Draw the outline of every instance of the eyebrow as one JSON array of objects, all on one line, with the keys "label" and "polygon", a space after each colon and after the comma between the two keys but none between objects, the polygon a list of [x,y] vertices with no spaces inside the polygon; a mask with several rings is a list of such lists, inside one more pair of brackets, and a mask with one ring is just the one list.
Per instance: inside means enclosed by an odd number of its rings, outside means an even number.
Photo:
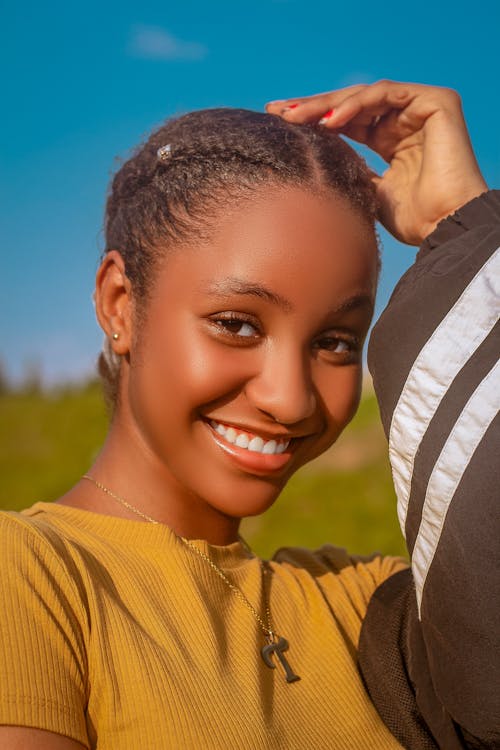
[{"label": "eyebrow", "polygon": [[[214,283],[204,290],[207,293],[214,296],[227,297],[233,295],[253,296],[264,300],[279,307],[287,312],[291,312],[294,308],[291,302],[282,296],[272,291],[262,284],[247,281],[233,277],[229,277],[220,281]],[[365,293],[359,293],[343,301],[338,305],[331,308],[328,314],[331,315],[343,313],[359,307],[367,307],[372,311],[374,302],[371,296]]]},{"label": "eyebrow", "polygon": [[374,300],[370,295],[363,293],[352,296],[345,300],[337,306],[331,309],[330,314],[337,314],[347,312],[353,309],[361,307],[367,307],[371,311],[373,311],[374,305]]},{"label": "eyebrow", "polygon": [[247,295],[257,297],[273,304],[288,312],[292,311],[293,307],[289,300],[270,290],[262,284],[248,282],[234,277],[230,277],[213,284],[206,290],[208,294],[224,297],[232,295]]}]

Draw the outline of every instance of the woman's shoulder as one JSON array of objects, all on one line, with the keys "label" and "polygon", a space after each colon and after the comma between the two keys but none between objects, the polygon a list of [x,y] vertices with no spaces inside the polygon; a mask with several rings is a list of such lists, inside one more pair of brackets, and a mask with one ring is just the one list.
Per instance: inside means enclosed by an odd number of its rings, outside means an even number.
[{"label": "woman's shoulder", "polygon": [[166,526],[143,523],[142,521],[133,521],[78,507],[58,501],[54,502],[38,502],[29,508],[19,512],[7,511],[0,512],[0,536],[30,545],[47,546],[61,553],[65,550],[76,553],[77,549],[99,550],[112,548],[125,553],[135,547],[140,548],[155,546],[163,547],[171,541],[173,534]]},{"label": "woman's shoulder", "polygon": [[37,503],[31,508],[21,511],[0,511],[0,576],[3,582],[3,589],[29,582],[36,587],[43,581],[48,586],[56,581],[58,586],[72,591],[74,585],[74,564],[68,539],[55,524],[51,523],[50,516],[40,512],[39,507],[45,503]]},{"label": "woman's shoulder", "polygon": [[44,503],[37,503],[30,508],[22,511],[0,510],[0,555],[4,557],[17,550],[26,549],[36,550],[48,542],[54,530],[36,514],[36,507]]},{"label": "woman's shoulder", "polygon": [[272,558],[272,563],[282,567],[294,576],[299,577],[305,576],[314,578],[317,584],[328,590],[342,591],[351,597],[358,596],[366,603],[377,587],[392,575],[408,567],[408,563],[404,558],[376,553],[367,556],[350,554],[346,549],[329,544],[326,544],[315,550],[298,547],[284,547],[279,549]]},{"label": "woman's shoulder", "polygon": [[77,528],[73,531],[71,526],[57,510],[54,503],[39,502],[22,511],[0,511],[0,602],[13,599],[29,603],[36,592],[57,607],[62,601],[71,603],[72,609],[84,619],[87,602],[85,556],[78,552],[88,546]]},{"label": "woman's shoulder", "polygon": [[36,506],[22,512],[0,511],[0,610],[16,612],[20,620],[31,621],[34,613],[41,607],[45,624],[48,612],[64,613],[75,632],[80,630],[80,624],[86,621],[87,615],[85,587],[70,547],[63,534],[38,512]]},{"label": "woman's shoulder", "polygon": [[363,571],[368,569],[372,575],[386,577],[390,573],[408,566],[408,562],[403,558],[399,556],[384,555],[378,552],[367,555],[352,554],[345,548],[329,544],[325,544],[315,549],[300,547],[284,547],[277,549],[271,560],[281,564],[295,566],[308,569],[312,572],[331,572],[340,573],[345,570]]},{"label": "woman's shoulder", "polygon": [[[84,712],[87,687],[87,645],[90,640],[89,612],[82,579],[71,565],[71,556],[64,546],[64,538],[36,513],[1,511],[0,516],[0,611],[5,614],[0,623],[0,671],[3,680],[0,704],[0,724],[28,727],[44,726],[46,730],[55,733],[54,747],[64,746],[56,740],[61,735],[71,735],[83,743],[86,736]],[[30,735],[19,729],[19,742],[29,742]],[[33,737],[32,747],[38,747],[38,738]],[[77,747],[76,743],[67,742],[64,747]],[[18,738],[12,735],[14,745]]]},{"label": "woman's shoulder", "polygon": [[32,506],[20,511],[14,511],[6,510],[0,511],[0,555],[9,555],[14,551],[29,550],[41,554],[43,549],[47,550],[51,549],[60,551],[64,548],[65,536],[64,531],[57,522],[57,517],[51,513],[52,503],[37,502]]}]

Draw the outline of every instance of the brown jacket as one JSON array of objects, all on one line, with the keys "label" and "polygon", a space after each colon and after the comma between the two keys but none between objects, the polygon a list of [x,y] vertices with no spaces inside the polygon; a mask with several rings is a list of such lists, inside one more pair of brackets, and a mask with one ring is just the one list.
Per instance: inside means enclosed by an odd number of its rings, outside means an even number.
[{"label": "brown jacket", "polygon": [[492,191],[476,198],[440,224],[424,243],[412,268],[403,276],[373,332],[369,349],[369,362],[389,443],[391,463],[398,497],[398,514],[412,560],[412,570],[398,573],[381,585],[370,602],[360,641],[359,664],[371,698],[396,738],[408,749],[500,748],[500,203],[500,191]]}]

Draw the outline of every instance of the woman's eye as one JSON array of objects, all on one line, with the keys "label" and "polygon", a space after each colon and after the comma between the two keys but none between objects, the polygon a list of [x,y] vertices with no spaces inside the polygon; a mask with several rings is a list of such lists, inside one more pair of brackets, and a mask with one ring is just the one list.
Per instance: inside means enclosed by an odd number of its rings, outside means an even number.
[{"label": "woman's eye", "polygon": [[220,324],[227,330],[236,335],[244,337],[249,337],[257,334],[253,326],[246,322],[233,320],[235,321],[221,321]]},{"label": "woman's eye", "polygon": [[255,338],[258,334],[257,328],[249,322],[240,318],[230,317],[232,318],[222,318],[212,319],[217,328],[222,329],[223,332],[235,337],[248,338]]},{"label": "woman's eye", "polygon": [[346,354],[354,354],[357,349],[357,341],[353,340],[351,341],[344,338],[333,336],[323,337],[316,342],[316,348],[326,351],[330,353],[345,355]]},{"label": "woman's eye", "polygon": [[334,351],[336,353],[341,353],[350,351],[350,347],[348,343],[339,339],[337,340],[333,340],[332,346],[330,347],[330,351]]}]

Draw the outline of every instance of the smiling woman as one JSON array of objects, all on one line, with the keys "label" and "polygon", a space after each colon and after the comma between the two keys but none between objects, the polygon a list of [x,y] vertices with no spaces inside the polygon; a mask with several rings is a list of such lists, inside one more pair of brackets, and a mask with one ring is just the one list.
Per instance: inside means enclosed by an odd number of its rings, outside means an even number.
[{"label": "smiling woman", "polygon": [[[144,488],[135,444],[144,441],[154,449],[147,453],[147,476],[155,475],[163,490],[149,501],[145,510],[183,535],[206,538],[215,545],[234,542],[240,518],[265,511],[293,472],[327,448],[353,416],[359,397],[362,370],[361,347],[370,323],[377,272],[377,254],[374,236],[343,199],[311,193],[302,189],[270,185],[242,202],[236,214],[220,215],[208,241],[172,251],[158,267],[138,334],[129,329],[118,253],[109,253],[98,280],[98,311],[104,325],[111,324],[120,337],[113,348],[128,356],[127,366],[121,369],[119,405],[114,428],[126,431],[127,442],[120,435],[120,454],[124,458],[127,443],[134,458],[136,481]],[[211,420],[262,439],[267,447],[265,453],[249,451],[222,437],[210,427]],[[269,448],[276,439],[291,440],[287,451],[278,455]],[[314,243],[315,264],[310,263],[310,244]],[[169,486],[169,503],[159,500]]]},{"label": "smiling woman", "polygon": [[[105,478],[107,483],[143,498],[143,510],[182,534],[222,545],[236,540],[240,519],[266,510],[294,471],[323,451],[335,440],[354,414],[360,394],[362,344],[369,327],[375,294],[378,260],[373,223],[373,189],[362,161],[339,138],[320,129],[298,128],[268,115],[228,110],[193,113],[164,126],[116,176],[108,204],[106,255],[97,279],[97,311],[115,354],[127,358],[114,373],[118,403],[107,451],[117,441],[122,462],[134,464],[134,477]],[[234,438],[245,433],[263,441],[266,452],[251,451],[222,436],[210,426],[213,420],[235,430]],[[278,454],[272,444],[278,439],[290,441],[286,451]],[[137,452],[137,444],[147,445],[142,469]],[[101,467],[105,451],[94,469],[104,478]],[[282,149],[286,141],[296,149]],[[168,152],[161,144],[169,140]]]},{"label": "smiling woman", "polygon": [[[372,318],[379,263],[374,221],[376,208],[397,236],[420,242],[442,220],[486,190],[471,151],[458,101],[442,90],[385,83],[271,106],[274,115],[226,109],[195,112],[164,124],[114,177],[107,205],[106,250],[96,278],[96,311],[107,340],[99,363],[111,408],[109,436],[89,472],[57,502],[0,516],[0,604],[7,615],[0,625],[0,742],[31,748],[312,748],[456,748],[496,740],[495,707],[476,675],[491,677],[492,607],[455,560],[465,600],[474,591],[475,638],[459,644],[451,620],[460,609],[450,597],[444,622],[441,608],[429,611],[428,596],[446,598],[440,571],[457,550],[438,534],[430,557],[423,543],[415,543],[417,598],[406,562],[391,557],[355,558],[338,548],[280,550],[269,562],[257,558],[238,535],[240,521],[269,509],[292,474],[333,444],[355,413],[360,397],[363,346]],[[391,434],[391,454],[409,523],[418,524],[418,484],[423,466],[415,461],[415,486],[409,469],[420,418],[397,401],[415,357],[474,275],[481,276],[482,306],[491,287],[499,207],[489,193],[444,222],[433,233],[410,281],[401,285],[376,332],[371,356],[386,428],[396,407],[398,435]],[[440,405],[435,385],[454,379],[434,363],[425,372],[411,370],[410,383],[431,417]],[[489,337],[493,318],[478,314],[462,336],[451,335],[466,362],[472,351],[466,340],[488,341],[478,377],[488,368],[493,350]],[[332,128],[366,141],[392,162],[386,176],[377,179]],[[456,173],[447,169],[449,194],[442,190],[442,172],[434,170],[436,142],[453,154]],[[473,260],[466,228],[459,252],[453,242],[457,228],[482,226],[480,249]],[[451,503],[445,508],[419,504],[422,523],[439,529]],[[462,454],[445,451],[439,469],[460,477]],[[450,247],[436,275],[430,250],[444,242]],[[451,431],[453,420],[443,407],[439,439]],[[474,523],[465,504],[456,522],[471,531]],[[483,436],[493,421],[491,401],[486,402]],[[443,654],[450,659],[453,685],[443,677]],[[489,378],[474,402],[481,413]],[[459,681],[467,688],[464,701],[452,689]],[[404,335],[394,333],[397,318],[405,323]],[[470,394],[464,384],[453,408]],[[437,285],[448,272],[446,290]]]}]

